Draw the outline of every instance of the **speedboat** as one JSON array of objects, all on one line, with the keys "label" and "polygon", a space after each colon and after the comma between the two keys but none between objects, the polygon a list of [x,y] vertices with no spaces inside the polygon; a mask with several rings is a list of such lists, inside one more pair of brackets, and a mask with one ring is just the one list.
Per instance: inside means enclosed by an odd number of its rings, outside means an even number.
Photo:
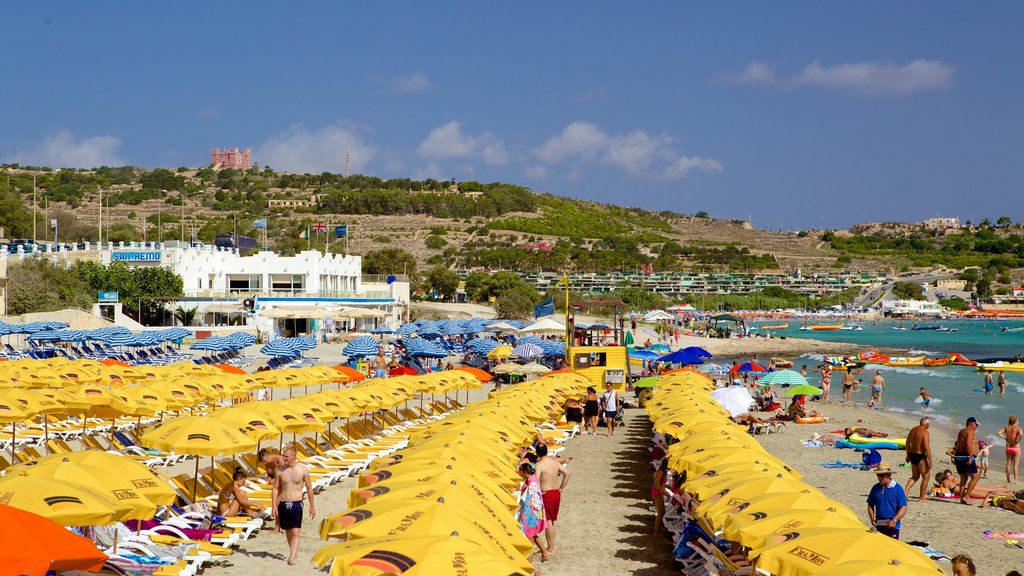
[{"label": "speedboat", "polygon": [[959,330],[956,328],[944,327],[940,327],[935,331],[942,332],[956,332]]},{"label": "speedboat", "polygon": [[977,363],[977,371],[1007,371],[1024,372],[1024,362],[1017,361],[1013,362],[997,361],[999,362],[985,363]]},{"label": "speedboat", "polygon": [[915,325],[910,328],[910,330],[915,331],[937,331],[941,329],[941,327],[937,325]]},{"label": "speedboat", "polygon": [[842,330],[855,331],[859,331],[864,330],[862,326],[855,324],[851,324],[853,325],[846,325],[842,327]]},{"label": "speedboat", "polygon": [[906,331],[907,329],[905,326],[901,325],[897,326],[894,326],[890,328],[891,330]]}]

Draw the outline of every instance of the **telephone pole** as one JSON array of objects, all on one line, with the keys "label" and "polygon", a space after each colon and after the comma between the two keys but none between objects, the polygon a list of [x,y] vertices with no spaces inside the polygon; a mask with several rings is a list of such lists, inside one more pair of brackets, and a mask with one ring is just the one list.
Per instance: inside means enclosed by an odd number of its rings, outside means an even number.
[{"label": "telephone pole", "polygon": [[346,152],[345,169],[344,173],[345,177],[349,177],[351,174],[351,157],[349,152]]},{"label": "telephone pole", "polygon": [[36,240],[37,236],[37,209],[38,207],[36,197],[36,175],[33,174],[33,244]]}]

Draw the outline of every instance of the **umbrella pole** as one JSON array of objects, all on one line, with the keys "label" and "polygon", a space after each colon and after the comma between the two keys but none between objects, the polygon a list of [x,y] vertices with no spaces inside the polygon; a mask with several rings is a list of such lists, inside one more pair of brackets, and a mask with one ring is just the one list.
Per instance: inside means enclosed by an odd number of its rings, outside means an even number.
[{"label": "umbrella pole", "polygon": [[16,433],[15,429],[16,423],[12,421],[11,426],[12,424],[12,429],[11,452],[11,465],[16,464],[15,455],[15,441]]},{"label": "umbrella pole", "polygon": [[199,463],[199,458],[197,455],[196,457],[194,477],[192,496],[192,503],[194,504],[196,501],[196,494],[198,481]]},{"label": "umbrella pole", "polygon": [[48,415],[42,415],[44,426],[44,438],[46,454],[50,454],[50,448],[48,444]]}]

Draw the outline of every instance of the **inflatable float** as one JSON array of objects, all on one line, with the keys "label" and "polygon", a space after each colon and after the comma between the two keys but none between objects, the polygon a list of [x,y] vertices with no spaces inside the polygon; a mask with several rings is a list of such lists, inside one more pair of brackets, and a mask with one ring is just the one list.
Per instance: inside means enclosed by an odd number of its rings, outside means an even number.
[{"label": "inflatable float", "polygon": [[814,424],[823,423],[826,421],[824,417],[820,416],[814,417],[796,417],[794,421],[798,424]]},{"label": "inflatable float", "polygon": [[969,359],[959,353],[952,353],[948,356],[951,360],[951,364],[963,366],[976,366],[978,362]]},{"label": "inflatable float", "polygon": [[871,444],[881,442],[892,444],[896,446],[900,449],[905,449],[906,442],[906,438],[872,437],[866,437],[854,432],[846,440],[856,445]]},{"label": "inflatable float", "polygon": [[903,366],[923,366],[925,357],[923,356],[916,356],[914,357],[893,357],[885,364],[888,366],[898,367]]},{"label": "inflatable float", "polygon": [[977,371],[1015,371],[1024,372],[1024,362],[1010,362],[998,361],[1000,362],[986,363],[981,363],[977,364]]},{"label": "inflatable float", "polygon": [[816,331],[824,331],[839,330],[843,328],[843,324],[838,324],[820,325],[816,325],[818,324],[809,326],[809,330]]},{"label": "inflatable float", "polygon": [[836,448],[862,449],[891,450],[903,450],[896,443],[881,441],[886,439],[880,439],[880,441],[860,444],[851,442],[847,440],[840,440],[835,443]]},{"label": "inflatable float", "polygon": [[924,359],[923,365],[927,367],[941,367],[950,364],[951,360],[948,356],[943,358],[938,358],[934,359],[928,358]]}]

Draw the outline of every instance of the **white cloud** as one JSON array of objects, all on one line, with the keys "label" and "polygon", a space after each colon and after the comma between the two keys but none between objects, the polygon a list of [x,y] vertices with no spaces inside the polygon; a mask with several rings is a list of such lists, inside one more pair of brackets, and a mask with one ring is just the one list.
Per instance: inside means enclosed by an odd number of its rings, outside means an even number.
[{"label": "white cloud", "polygon": [[548,171],[546,167],[542,165],[534,165],[526,167],[524,171],[526,176],[533,179],[542,179],[546,178]]},{"label": "white cloud", "polygon": [[435,163],[430,163],[414,171],[412,178],[416,180],[425,180],[427,179],[442,180],[448,179],[442,175],[442,169],[440,165]]},{"label": "white cloud", "polygon": [[409,75],[396,77],[391,82],[392,89],[399,92],[407,93],[423,91],[431,89],[433,86],[429,78],[422,72],[418,71]]},{"label": "white cloud", "polygon": [[502,141],[487,130],[475,136],[466,134],[462,131],[460,122],[452,121],[431,131],[427,138],[421,143],[418,149],[418,154],[427,158],[437,160],[456,157],[465,158],[478,158],[489,164],[506,164],[508,160],[508,154]]},{"label": "white cloud", "polygon": [[744,84],[773,84],[776,80],[776,76],[774,68],[769,64],[762,62],[751,62],[748,66],[738,73],[725,75],[725,80],[730,82]]},{"label": "white cloud", "polygon": [[355,172],[363,172],[376,153],[376,148],[371,144],[364,142],[354,127],[335,125],[327,126],[315,131],[310,131],[300,125],[295,125],[287,131],[269,139],[256,150],[254,159],[261,164],[279,170],[305,173],[344,172],[347,154],[349,155],[351,170]]},{"label": "white cloud", "polygon": [[848,90],[868,95],[881,96],[901,96],[917,92],[945,90],[951,86],[955,68],[939,61],[917,60],[901,66],[888,62],[876,62],[844,64],[824,68],[817,62],[811,63],[791,81],[796,86],[815,85],[837,90]]},{"label": "white cloud", "polygon": [[674,163],[664,169],[660,177],[665,180],[673,180],[685,177],[690,171],[711,172],[722,172],[722,167],[719,161],[695,156],[691,157],[687,156],[682,156]]},{"label": "white cloud", "polygon": [[776,85],[789,88],[808,86],[820,86],[831,90],[846,91],[865,96],[902,96],[918,92],[946,90],[952,85],[955,68],[940,61],[918,59],[903,65],[880,61],[840,64],[832,66],[823,66],[817,61],[808,65],[796,75],[788,78],[779,77],[772,66],[761,62],[754,62],[738,73],[726,75],[725,80],[736,83],[763,85]]},{"label": "white cloud", "polygon": [[121,140],[113,136],[100,136],[78,139],[69,131],[63,130],[48,137],[34,147],[17,152],[9,161],[23,164],[56,168],[91,168],[103,166],[122,166],[128,163],[116,153],[121,146]]},{"label": "white cloud", "polygon": [[633,175],[669,180],[683,178],[692,170],[720,172],[722,168],[719,161],[697,157],[682,156],[674,149],[675,139],[666,134],[653,135],[641,130],[616,135],[607,133],[599,125],[583,122],[572,122],[559,134],[552,136],[533,152],[537,157],[548,164],[569,160],[577,164],[573,169],[578,178],[580,163],[596,162],[619,168]]}]

